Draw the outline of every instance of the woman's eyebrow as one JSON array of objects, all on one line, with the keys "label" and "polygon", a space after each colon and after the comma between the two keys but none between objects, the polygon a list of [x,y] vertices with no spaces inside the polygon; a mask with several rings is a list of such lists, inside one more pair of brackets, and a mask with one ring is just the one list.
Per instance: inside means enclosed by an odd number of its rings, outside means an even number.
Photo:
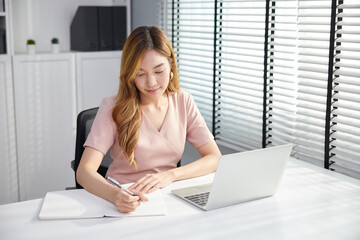
[{"label": "woman's eyebrow", "polygon": [[[164,65],[165,65],[165,63],[161,63],[153,67],[153,69],[160,67]],[[139,71],[144,71],[144,69],[142,68],[140,68]]]},{"label": "woman's eyebrow", "polygon": [[152,68],[154,69],[164,65],[164,63],[161,63],[159,64]]}]

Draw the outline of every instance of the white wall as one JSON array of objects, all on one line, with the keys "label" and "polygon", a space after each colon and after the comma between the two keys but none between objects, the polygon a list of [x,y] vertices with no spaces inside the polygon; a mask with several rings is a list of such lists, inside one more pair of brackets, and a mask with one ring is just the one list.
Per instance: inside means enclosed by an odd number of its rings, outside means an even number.
[{"label": "white wall", "polygon": [[132,7],[132,12],[131,21],[132,25],[131,29],[133,30],[138,27],[146,25],[147,26],[156,26],[158,23],[158,11],[159,1],[162,1],[160,0],[133,0],[131,1]]}]

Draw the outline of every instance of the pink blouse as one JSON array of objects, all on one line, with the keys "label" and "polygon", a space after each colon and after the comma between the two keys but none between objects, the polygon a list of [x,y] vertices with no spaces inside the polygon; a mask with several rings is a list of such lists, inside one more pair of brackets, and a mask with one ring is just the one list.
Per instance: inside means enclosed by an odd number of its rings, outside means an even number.
[{"label": "pink blouse", "polygon": [[113,107],[115,103],[115,97],[110,97],[103,100],[96,116],[90,133],[84,145],[98,150],[105,154],[111,148],[110,154],[113,160],[107,172],[107,176],[110,176],[118,180],[121,184],[134,182],[146,174],[160,172],[175,168],[184,151],[185,141],[187,141],[197,148],[207,143],[214,138],[208,129],[204,120],[195,104],[191,95],[185,92],[178,92],[168,96],[169,103],[168,110],[159,132],[143,112],[142,115],[142,120],[139,131],[139,140],[134,153],[138,168],[137,171],[133,166],[129,165],[128,159],[122,154],[119,146],[117,129],[111,115]]}]

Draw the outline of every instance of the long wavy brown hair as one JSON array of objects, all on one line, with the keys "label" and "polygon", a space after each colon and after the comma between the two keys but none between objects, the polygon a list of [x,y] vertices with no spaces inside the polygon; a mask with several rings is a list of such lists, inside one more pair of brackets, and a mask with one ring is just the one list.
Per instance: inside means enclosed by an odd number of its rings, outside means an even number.
[{"label": "long wavy brown hair", "polygon": [[112,117],[117,126],[118,134],[118,139],[120,147],[125,155],[128,159],[130,165],[133,165],[137,169],[136,160],[134,156],[134,151],[139,139],[139,129],[141,122],[142,114],[140,106],[140,93],[137,89],[134,82],[139,70],[143,58],[147,51],[151,50],[155,50],[167,57],[170,63],[171,73],[169,84],[165,92],[166,94],[170,94],[179,91],[179,83],[176,62],[172,46],[170,42],[162,30],[153,26],[143,26],[135,29],[127,39],[123,48],[120,73],[120,83],[118,92],[116,98],[116,102],[112,112]]}]

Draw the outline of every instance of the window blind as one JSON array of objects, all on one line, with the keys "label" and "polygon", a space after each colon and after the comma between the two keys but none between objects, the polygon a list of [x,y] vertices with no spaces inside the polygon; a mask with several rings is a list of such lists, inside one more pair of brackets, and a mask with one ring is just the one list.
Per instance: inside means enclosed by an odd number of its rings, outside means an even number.
[{"label": "window blind", "polygon": [[330,157],[331,163],[330,168],[343,173],[360,178],[360,6],[359,1],[353,0],[340,0],[337,5],[336,12],[336,24],[335,47],[333,82],[333,102],[331,116],[331,130]]},{"label": "window blind", "polygon": [[296,142],[295,156],[300,159],[312,162],[320,166],[324,166],[324,141],[327,92],[329,60],[328,56],[329,52],[330,27],[331,15],[331,0],[312,1],[303,0],[298,3],[298,84],[297,98],[295,144]]},{"label": "window blind", "polygon": [[330,29],[331,0],[298,0],[294,1],[282,0],[271,0],[271,24],[269,38],[270,49],[268,69],[269,93],[267,132],[267,144],[274,145],[289,142],[294,142],[293,155],[297,158],[311,162],[321,166],[324,166],[324,141],[328,75],[328,61]]},{"label": "window blind", "polygon": [[217,15],[216,28],[217,33],[216,42],[216,46],[215,81],[218,83],[216,116],[215,121],[216,135],[217,143],[239,151],[261,148],[262,144],[263,89],[264,60],[264,47],[265,21],[266,1],[252,0],[226,1],[218,0],[216,8]]},{"label": "window blind", "polygon": [[197,105],[209,128],[213,129],[213,100],[214,95],[213,78],[214,52],[214,1],[205,0],[193,1],[173,0],[175,1],[168,1],[167,7],[168,11],[173,13],[170,20],[172,24],[167,24],[172,40],[173,46],[177,61],[180,81],[180,88],[185,91],[191,93]]},{"label": "window blind", "polygon": [[298,73],[297,65],[298,61],[297,55],[298,53],[298,29],[297,25],[298,7],[298,1],[294,0],[292,1],[270,1],[269,12],[268,55],[267,76],[268,96],[266,123],[266,145],[278,145],[283,143],[296,142],[295,136],[297,124],[296,119],[297,105]]},{"label": "window blind", "polygon": [[204,1],[176,0],[167,2],[168,12],[173,12],[168,17],[168,34],[172,38],[179,65],[180,83],[183,89],[192,93],[198,106],[214,133],[218,144],[240,151],[291,142],[294,146],[292,156],[360,179],[360,63],[360,5],[357,0],[230,0]]}]

